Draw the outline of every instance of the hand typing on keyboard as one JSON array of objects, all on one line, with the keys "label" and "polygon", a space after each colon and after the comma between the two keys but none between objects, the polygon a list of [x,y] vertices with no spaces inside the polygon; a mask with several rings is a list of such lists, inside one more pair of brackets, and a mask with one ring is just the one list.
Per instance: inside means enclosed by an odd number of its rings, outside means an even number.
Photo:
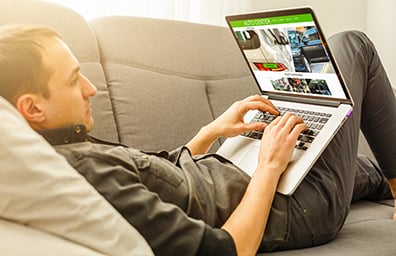
[{"label": "hand typing on keyboard", "polygon": [[[300,134],[297,141],[296,146],[297,149],[306,150],[321,130],[328,120],[330,118],[331,114],[313,111],[301,110],[279,107],[278,106],[279,115],[282,116],[288,112],[298,116],[302,118],[307,127],[307,129]],[[277,116],[267,112],[258,112],[251,121],[251,123],[262,122],[268,124],[272,122]],[[263,134],[263,130],[256,130],[247,132],[242,134],[243,135],[255,139],[261,139]]]},{"label": "hand typing on keyboard", "polygon": [[248,131],[260,130],[262,131],[267,124],[262,122],[244,123],[244,117],[247,112],[251,110],[257,110],[274,115],[279,115],[279,113],[272,103],[268,100],[258,95],[254,95],[234,103],[221,115],[209,124],[201,129],[197,135],[188,143],[186,145],[190,150],[192,154],[199,154],[206,153],[215,140],[222,137],[233,137]]},{"label": "hand typing on keyboard", "polygon": [[276,172],[285,170],[291,158],[297,139],[301,133],[307,129],[307,127],[301,117],[287,111],[280,115],[276,116],[264,129],[260,146],[259,159],[258,167],[256,171],[263,169],[268,171],[268,169]]}]

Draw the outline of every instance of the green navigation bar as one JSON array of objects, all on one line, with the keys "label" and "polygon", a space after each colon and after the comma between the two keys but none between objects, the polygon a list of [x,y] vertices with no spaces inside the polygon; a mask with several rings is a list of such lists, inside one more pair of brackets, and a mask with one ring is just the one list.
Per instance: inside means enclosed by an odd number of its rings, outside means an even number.
[{"label": "green navigation bar", "polygon": [[230,23],[233,28],[240,27],[260,26],[269,25],[285,24],[292,23],[308,22],[313,21],[313,18],[311,14],[300,14],[296,15],[282,16],[277,17],[265,18],[250,19],[244,20],[230,21]]}]

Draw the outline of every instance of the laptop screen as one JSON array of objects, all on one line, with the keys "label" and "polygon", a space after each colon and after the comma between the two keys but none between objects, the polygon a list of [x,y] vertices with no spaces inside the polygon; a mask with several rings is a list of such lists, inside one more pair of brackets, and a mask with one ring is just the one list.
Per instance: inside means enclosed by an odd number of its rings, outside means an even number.
[{"label": "laptop screen", "polygon": [[226,16],[227,22],[234,33],[235,38],[239,45],[261,91],[265,93],[298,95],[306,97],[316,97],[329,99],[348,100],[347,92],[340,75],[328,48],[325,40],[310,8],[286,10],[231,16]]}]

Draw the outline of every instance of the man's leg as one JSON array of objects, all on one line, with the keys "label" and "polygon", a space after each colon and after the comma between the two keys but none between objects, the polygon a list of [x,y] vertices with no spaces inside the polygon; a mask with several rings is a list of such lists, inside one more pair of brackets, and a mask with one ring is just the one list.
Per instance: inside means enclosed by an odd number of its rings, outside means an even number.
[{"label": "man's leg", "polygon": [[352,201],[353,202],[360,200],[366,200],[375,201],[384,199],[388,199],[392,198],[392,194],[388,185],[387,180],[380,169],[377,164],[364,155],[358,155],[357,162],[357,171],[355,176],[355,180],[353,192]]},{"label": "man's leg", "polygon": [[[360,127],[370,146],[382,171],[386,174],[395,170],[396,166],[396,112],[396,102],[392,87],[373,44],[362,34],[356,31],[356,34],[362,43],[355,55],[362,59],[366,60],[368,65],[365,74],[355,74],[353,70],[344,65],[345,58],[350,58],[350,56],[345,56],[344,46],[339,43],[330,45],[334,48],[337,61],[339,60],[343,74],[346,78],[347,82],[350,81],[352,93],[355,101],[355,107],[354,112],[360,108],[361,116],[361,123]],[[367,84],[362,86],[366,89],[360,92],[364,93],[360,99],[359,91],[355,91],[356,87],[354,84],[356,80],[359,80],[359,76],[367,76],[363,81]],[[352,35],[346,36],[346,41],[351,42],[356,41]]]},{"label": "man's leg", "polygon": [[[376,156],[381,155],[379,162],[382,170],[385,166],[396,166],[396,161],[391,156],[396,153],[396,106],[391,87],[374,47],[365,35],[359,32],[343,32],[333,36],[328,40],[354,101],[354,108],[353,115],[345,123],[304,180],[295,192],[289,199],[289,204],[282,203],[279,207],[277,201],[284,201],[283,196],[276,196],[274,203],[274,214],[270,218],[264,239],[262,249],[267,250],[300,248],[312,246],[324,243],[333,239],[341,228],[348,213],[353,191],[355,176],[358,167],[357,160],[357,154],[359,130],[361,125],[370,145],[375,148]],[[283,225],[284,233],[277,232],[276,244],[272,242],[273,237],[272,230],[276,230],[272,223],[279,224],[277,212],[284,210],[290,217],[282,217],[289,222]],[[284,244],[278,243],[283,234]],[[373,139],[380,139],[378,143]]]}]

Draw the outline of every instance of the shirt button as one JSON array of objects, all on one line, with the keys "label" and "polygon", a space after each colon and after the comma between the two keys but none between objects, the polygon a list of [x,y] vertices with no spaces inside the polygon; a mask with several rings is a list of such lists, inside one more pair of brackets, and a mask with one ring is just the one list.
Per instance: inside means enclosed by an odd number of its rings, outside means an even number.
[{"label": "shirt button", "polygon": [[81,128],[82,127],[78,126],[76,128],[75,126],[75,131],[77,134],[81,133]]},{"label": "shirt button", "polygon": [[64,138],[64,143],[68,144],[70,141],[71,140],[67,137]]}]

